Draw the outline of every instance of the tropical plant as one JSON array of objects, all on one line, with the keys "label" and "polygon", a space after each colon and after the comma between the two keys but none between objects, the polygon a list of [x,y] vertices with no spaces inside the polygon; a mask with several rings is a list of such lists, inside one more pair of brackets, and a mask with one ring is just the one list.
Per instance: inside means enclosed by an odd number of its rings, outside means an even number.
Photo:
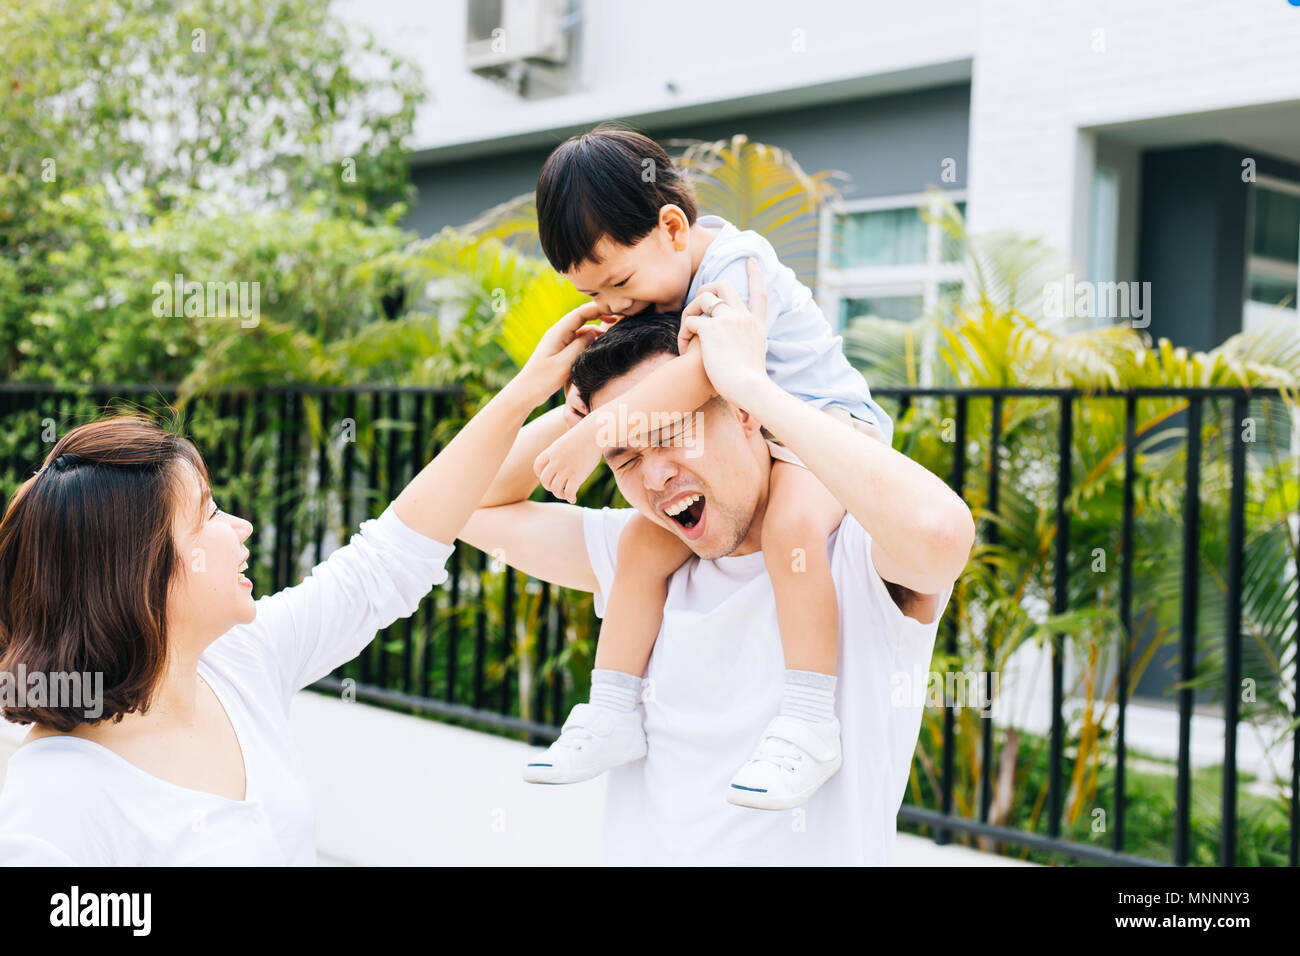
[{"label": "tropical plant", "polygon": [[[966,573],[957,585],[956,654],[936,649],[939,669],[989,671],[1004,679],[1018,649],[1062,645],[1067,655],[1067,825],[1097,807],[1117,710],[1116,659],[1125,642],[1130,656],[1130,688],[1135,687],[1162,647],[1177,638],[1183,578],[1180,566],[1168,556],[1180,553],[1183,531],[1186,428],[1176,426],[1189,405],[1185,397],[1145,397],[1137,402],[1135,423],[1134,554],[1121,554],[1125,441],[1124,400],[1099,396],[1076,401],[1070,453],[1068,609],[1064,615],[1051,614],[1055,568],[1058,399],[1050,396],[1002,397],[999,448],[990,449],[993,400],[967,398],[968,467],[963,494],[985,529]],[[1059,260],[1041,244],[1007,233],[969,238],[951,204],[937,218],[964,255],[964,297],[911,323],[860,317],[844,333],[846,352],[876,387],[915,388],[925,375],[938,386],[1078,388],[1086,392],[1146,385],[1281,387],[1284,401],[1251,400],[1251,417],[1259,422],[1249,460],[1244,564],[1242,674],[1253,678],[1257,696],[1242,709],[1242,719],[1284,735],[1295,704],[1286,676],[1296,656],[1296,541],[1290,523],[1300,497],[1286,416],[1300,384],[1300,346],[1291,328],[1275,327],[1237,335],[1209,353],[1189,352],[1162,340],[1153,347],[1133,328],[1076,329],[1042,317],[1043,285],[1058,277]],[[1226,403],[1208,406],[1199,439],[1202,449],[1198,652],[1194,685],[1207,697],[1221,697],[1226,605],[1227,491],[1230,481],[1230,446],[1242,429]],[[1017,749],[1026,739],[1024,714],[1008,714],[993,754],[992,823],[1016,819],[1027,801],[1031,828],[1039,823],[1046,796],[1046,777],[1029,786]],[[939,474],[951,473],[954,400],[917,398],[898,422],[899,448]],[[983,760],[979,711],[964,708],[958,714],[955,808],[961,814],[976,814]],[[942,747],[942,716],[928,713],[912,793],[937,786],[937,764]],[[1132,632],[1123,636],[1118,615],[1118,570],[1123,560],[1133,561],[1135,597]],[[994,461],[1002,474],[997,509],[988,507],[988,476]],[[927,370],[926,339],[936,341]]]}]

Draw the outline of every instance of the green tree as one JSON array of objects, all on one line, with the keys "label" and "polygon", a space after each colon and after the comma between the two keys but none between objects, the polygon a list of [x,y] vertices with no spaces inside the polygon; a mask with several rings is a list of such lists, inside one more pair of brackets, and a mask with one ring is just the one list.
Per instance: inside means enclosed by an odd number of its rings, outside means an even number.
[{"label": "green tree", "polygon": [[142,194],[151,207],[164,208],[180,193],[197,191],[244,203],[286,202],[322,189],[349,213],[364,215],[410,195],[404,147],[422,91],[414,66],[379,48],[367,33],[330,15],[328,0],[39,0],[5,5],[0,14],[0,62],[6,89],[0,128],[5,173],[23,179],[31,190],[106,185],[114,197]]},{"label": "green tree", "polygon": [[[405,144],[422,91],[415,68],[377,47],[372,38],[331,16],[327,0],[216,0],[175,4],[143,0],[40,0],[0,7],[0,79],[5,95],[0,117],[0,372],[11,378],[68,380],[177,377],[177,359],[204,346],[186,322],[149,323],[149,289],[179,271],[201,280],[267,282],[266,273],[228,271],[256,260],[235,250],[249,241],[266,251],[254,228],[276,210],[298,209],[322,243],[334,242],[355,223],[388,229],[411,194]],[[188,260],[182,252],[204,242],[186,237],[187,228],[209,237],[218,232],[231,249]],[[308,289],[301,315],[320,323],[332,289]],[[393,247],[362,240],[350,265]],[[104,347],[104,331],[124,320],[130,329]],[[275,273],[283,290],[311,271]],[[280,220],[281,234],[293,245],[292,227]],[[142,349],[134,354],[126,341],[134,336]],[[225,262],[227,271],[196,274]]]}]

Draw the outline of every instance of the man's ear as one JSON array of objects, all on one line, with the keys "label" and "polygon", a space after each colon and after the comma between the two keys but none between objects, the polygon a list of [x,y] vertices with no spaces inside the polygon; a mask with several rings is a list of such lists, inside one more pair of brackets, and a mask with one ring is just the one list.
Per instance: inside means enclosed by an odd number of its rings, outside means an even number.
[{"label": "man's ear", "polygon": [[740,424],[745,435],[748,438],[760,432],[762,426],[756,417],[738,406],[729,404],[731,414],[735,415]]},{"label": "man's ear", "polygon": [[667,237],[676,252],[680,252],[687,248],[690,225],[687,216],[681,208],[674,204],[668,204],[661,207],[659,218],[659,225],[664,228]]}]

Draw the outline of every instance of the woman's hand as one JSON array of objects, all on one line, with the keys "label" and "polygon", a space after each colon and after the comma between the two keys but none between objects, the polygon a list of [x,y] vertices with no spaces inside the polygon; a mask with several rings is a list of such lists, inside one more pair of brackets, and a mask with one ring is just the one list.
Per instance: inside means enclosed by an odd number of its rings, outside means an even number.
[{"label": "woman's hand", "polygon": [[530,357],[511,384],[527,389],[534,406],[539,405],[566,383],[574,359],[603,331],[603,326],[587,325],[588,322],[607,317],[595,302],[588,302],[578,307],[564,316],[545,333]]}]

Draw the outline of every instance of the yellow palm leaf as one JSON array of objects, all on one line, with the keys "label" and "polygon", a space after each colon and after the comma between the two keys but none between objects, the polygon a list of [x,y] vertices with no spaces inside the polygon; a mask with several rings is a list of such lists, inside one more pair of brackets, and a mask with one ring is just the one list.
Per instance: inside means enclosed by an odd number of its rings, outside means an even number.
[{"label": "yellow palm leaf", "polygon": [[524,286],[507,311],[503,321],[500,343],[517,366],[523,365],[547,329],[566,313],[590,300],[560,275],[548,270],[542,272]]}]

